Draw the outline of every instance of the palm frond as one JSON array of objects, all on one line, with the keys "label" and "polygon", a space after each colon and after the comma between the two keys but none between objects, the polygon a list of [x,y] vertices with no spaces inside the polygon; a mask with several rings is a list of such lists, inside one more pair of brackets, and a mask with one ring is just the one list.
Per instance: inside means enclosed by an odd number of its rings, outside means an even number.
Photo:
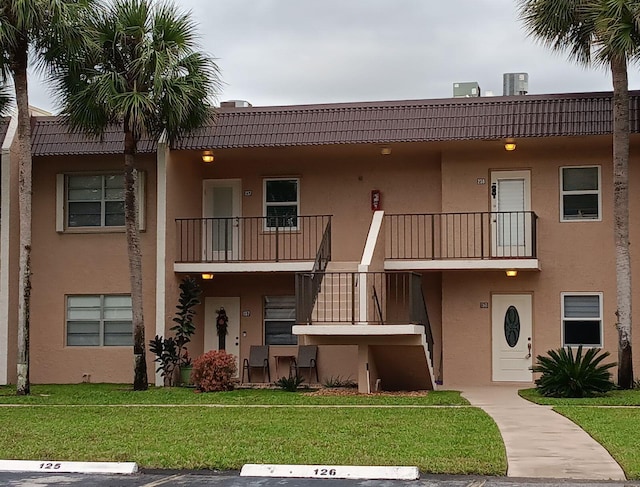
[{"label": "palm frond", "polygon": [[0,116],[5,116],[9,114],[9,111],[13,108],[14,104],[14,98],[11,87],[4,84],[0,84]]},{"label": "palm frond", "polygon": [[570,57],[583,64],[589,64],[591,60],[591,46],[593,35],[592,19],[589,15],[591,11],[585,8],[586,0],[518,0],[519,15],[530,35],[544,45],[555,51],[569,51]]},{"label": "palm frond", "polygon": [[604,394],[614,387],[609,369],[615,366],[615,362],[601,365],[603,360],[609,357],[609,353],[596,348],[587,349],[583,356],[583,349],[580,345],[576,351],[570,347],[563,348],[556,350],[549,350],[546,356],[536,356],[536,364],[531,368],[533,372],[542,374],[535,382],[537,387],[541,394],[552,397],[587,397]]},{"label": "palm frond", "polygon": [[519,15],[530,35],[546,46],[556,51],[567,51],[571,58],[584,65],[594,64],[607,67],[614,58],[634,60],[638,58],[640,47],[640,1],[636,0],[518,0]]},{"label": "palm frond", "polygon": [[[144,136],[154,137],[165,131],[174,140],[189,131],[211,122],[213,111],[210,104],[220,88],[219,71],[213,59],[199,50],[194,22],[190,15],[183,13],[174,5],[168,2],[154,3],[150,0],[117,0],[86,20],[85,34],[89,39],[83,52],[70,58],[64,65],[55,65],[51,78],[63,103],[63,113],[67,114],[73,127],[82,128],[93,134],[98,133],[111,123],[127,121],[137,140]],[[89,110],[100,113],[87,114]]]}]

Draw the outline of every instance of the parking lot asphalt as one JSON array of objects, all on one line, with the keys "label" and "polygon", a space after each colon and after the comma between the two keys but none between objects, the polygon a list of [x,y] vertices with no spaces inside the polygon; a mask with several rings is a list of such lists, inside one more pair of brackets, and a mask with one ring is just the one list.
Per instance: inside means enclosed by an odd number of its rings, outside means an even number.
[{"label": "parking lot asphalt", "polygon": [[640,481],[603,481],[550,479],[467,476],[421,475],[420,480],[408,481],[381,480],[306,479],[288,478],[240,477],[237,472],[225,472],[221,473],[204,471],[189,472],[144,471],[133,475],[53,474],[0,472],[0,485],[11,487],[79,487],[84,486],[107,487],[157,487],[164,486],[193,487],[251,487],[255,486],[264,487],[396,487],[404,486],[417,487],[596,487],[640,487]]}]

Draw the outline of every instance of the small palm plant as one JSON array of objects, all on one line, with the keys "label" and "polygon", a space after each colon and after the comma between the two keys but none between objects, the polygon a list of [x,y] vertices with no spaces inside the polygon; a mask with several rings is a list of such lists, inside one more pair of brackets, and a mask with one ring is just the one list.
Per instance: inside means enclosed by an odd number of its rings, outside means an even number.
[{"label": "small palm plant", "polygon": [[563,348],[547,351],[548,356],[536,356],[537,363],[530,369],[534,372],[543,374],[535,382],[538,390],[543,396],[571,398],[590,397],[603,394],[613,389],[616,385],[612,382],[609,370],[617,363],[600,364],[603,360],[609,356],[609,352],[603,352],[597,348],[589,348],[583,356],[582,346],[578,346],[575,356],[572,347]]},{"label": "small palm plant", "polygon": [[279,387],[283,390],[289,392],[296,392],[300,386],[304,379],[296,374],[296,375],[285,377],[284,376],[277,380],[274,384]]}]

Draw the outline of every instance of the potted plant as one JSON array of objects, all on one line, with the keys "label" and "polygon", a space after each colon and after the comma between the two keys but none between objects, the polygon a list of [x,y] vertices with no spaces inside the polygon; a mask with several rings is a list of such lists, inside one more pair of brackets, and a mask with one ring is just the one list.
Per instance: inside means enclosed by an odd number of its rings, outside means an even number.
[{"label": "potted plant", "polygon": [[191,337],[195,332],[195,325],[192,320],[196,313],[194,308],[200,304],[200,296],[202,292],[196,280],[188,276],[182,280],[179,287],[181,291],[178,302],[176,316],[171,320],[177,324],[169,329],[175,333],[175,337],[164,338],[158,335],[150,342],[150,351],[156,355],[155,361],[159,364],[156,372],[160,372],[165,379],[165,383],[170,386],[174,385],[179,377],[183,384],[190,384],[191,362],[186,345],[191,341]]},{"label": "potted plant", "polygon": [[188,353],[188,351],[185,347],[178,366],[180,371],[180,383],[184,385],[191,385],[192,383],[191,379],[192,365],[192,361]]}]

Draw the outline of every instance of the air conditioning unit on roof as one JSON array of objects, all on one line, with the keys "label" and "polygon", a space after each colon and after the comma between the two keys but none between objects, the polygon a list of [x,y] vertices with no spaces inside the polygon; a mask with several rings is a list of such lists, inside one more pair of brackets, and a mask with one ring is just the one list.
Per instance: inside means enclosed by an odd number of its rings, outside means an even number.
[{"label": "air conditioning unit on roof", "polygon": [[528,73],[503,73],[503,95],[507,96],[524,95],[528,93]]},{"label": "air conditioning unit on roof", "polygon": [[248,101],[244,100],[229,100],[227,101],[223,101],[220,103],[220,107],[245,108],[247,108],[253,106]]},{"label": "air conditioning unit on roof", "polygon": [[481,91],[478,82],[457,82],[453,84],[453,96],[457,98],[458,97],[481,97]]}]

